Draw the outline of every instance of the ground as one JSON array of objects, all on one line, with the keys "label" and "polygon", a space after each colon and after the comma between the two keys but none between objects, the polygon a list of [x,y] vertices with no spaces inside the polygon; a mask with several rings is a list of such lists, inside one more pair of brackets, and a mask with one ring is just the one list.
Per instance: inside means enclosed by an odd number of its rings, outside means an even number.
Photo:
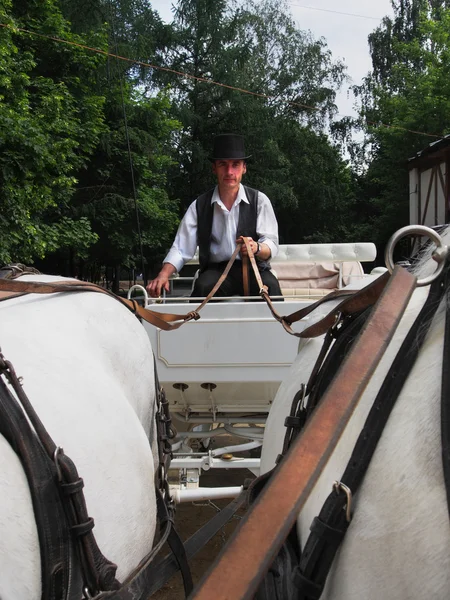
[{"label": "ground", "polygon": [[[212,564],[223,548],[226,542],[238,524],[244,513],[241,509],[235,517],[204,546],[190,562],[190,566],[194,583],[196,585]],[[197,503],[185,503],[178,505],[176,515],[175,526],[183,541],[187,539],[216,514],[217,510],[214,506],[205,502]],[[253,474],[245,469],[212,469],[202,475],[200,481],[200,486],[232,486],[241,485],[245,479],[254,478]],[[181,600],[185,598],[181,575],[177,574],[158,592],[151,597],[152,600]],[[221,509],[227,505],[231,500],[215,500],[214,505]],[[227,439],[223,444],[223,437],[220,445],[227,445],[231,442]],[[163,550],[163,555],[167,555],[169,551],[166,546]]]}]

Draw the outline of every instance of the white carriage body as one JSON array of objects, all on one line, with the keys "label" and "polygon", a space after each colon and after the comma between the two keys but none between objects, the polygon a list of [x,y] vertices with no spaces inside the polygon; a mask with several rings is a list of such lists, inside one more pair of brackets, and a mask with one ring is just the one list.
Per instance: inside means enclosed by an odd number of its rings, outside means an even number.
[{"label": "white carriage body", "polygon": [[[182,415],[193,422],[240,422],[244,414],[252,421],[252,415],[266,415],[279,386],[297,355],[298,338],[287,334],[281,325],[274,319],[265,303],[259,299],[233,297],[216,302],[212,301],[201,310],[199,321],[190,321],[177,330],[166,332],[144,323],[156,357],[159,377],[170,403],[171,411]],[[288,315],[304,307],[330,292],[364,276],[361,262],[375,261],[376,249],[373,243],[355,243],[351,244],[315,244],[281,245],[279,254],[271,265],[278,276],[285,301],[273,303],[275,308],[281,315]],[[185,314],[198,305],[189,298],[167,298],[162,302],[149,305],[152,311]],[[296,329],[301,330],[307,323],[307,317]]]}]

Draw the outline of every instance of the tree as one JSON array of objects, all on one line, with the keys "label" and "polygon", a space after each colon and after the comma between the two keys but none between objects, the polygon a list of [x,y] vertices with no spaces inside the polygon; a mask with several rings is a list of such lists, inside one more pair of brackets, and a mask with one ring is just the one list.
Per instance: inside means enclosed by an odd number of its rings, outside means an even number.
[{"label": "tree", "polygon": [[[115,291],[117,291],[121,267],[146,272],[148,264],[158,261],[177,224],[178,203],[167,196],[167,170],[173,161],[170,156],[171,139],[178,126],[177,122],[168,115],[169,105],[167,95],[153,90],[148,94],[142,83],[142,74],[145,70],[132,61],[157,63],[159,49],[165,45],[170,29],[163,25],[157,14],[146,1],[105,0],[85,0],[81,6],[62,0],[64,15],[70,20],[72,29],[83,36],[89,36],[91,31],[101,31],[108,41],[108,49],[112,55],[97,72],[95,87],[104,98],[103,109],[104,127],[88,163],[73,174],[77,182],[71,202],[61,209],[65,219],[89,222],[97,241],[84,256],[74,254],[70,248],[62,247],[46,260],[43,268],[86,277],[96,277],[103,266],[113,269]],[[127,57],[122,61],[114,55]]]},{"label": "tree", "polygon": [[446,134],[450,128],[450,2],[443,0],[398,0],[393,2],[394,18],[385,18],[382,24],[369,38],[373,65],[373,69],[360,88],[355,89],[361,99],[360,122],[366,133],[366,144],[369,149],[369,166],[361,182],[362,192],[366,197],[367,209],[372,218],[375,238],[382,246],[395,230],[408,223],[408,179],[407,160],[427,144]]},{"label": "tree", "polygon": [[[88,169],[80,175],[79,184],[71,207],[72,215],[88,218],[100,240],[90,250],[88,264],[109,266],[115,268],[115,291],[118,291],[120,266],[146,271],[148,261],[157,263],[170,241],[178,222],[178,202],[170,199],[166,191],[168,170],[173,162],[167,150],[173,132],[177,130],[179,124],[168,115],[170,105],[163,93],[152,99],[140,98],[138,92],[128,92],[123,109],[128,117],[125,121],[116,99],[110,96],[106,103],[105,114],[109,129],[102,137],[101,143],[94,153]],[[144,258],[143,266],[141,252]]]},{"label": "tree", "polygon": [[[215,134],[223,132],[238,132],[244,134],[253,154],[245,181],[267,192],[273,201],[280,224],[280,232],[284,241],[299,241],[319,230],[318,223],[327,224],[323,236],[337,235],[336,209],[329,206],[318,215],[308,213],[314,206],[332,204],[344,211],[347,204],[344,194],[348,194],[349,172],[326,136],[321,134],[336,109],[334,102],[336,90],[345,77],[343,64],[333,61],[324,41],[316,40],[296,27],[286,3],[272,0],[249,2],[242,6],[226,0],[179,0],[174,16],[174,44],[167,52],[166,61],[171,69],[186,76],[167,73],[156,74],[157,82],[170,85],[174,115],[184,126],[177,140],[177,168],[171,174],[171,188],[185,208],[199,193],[212,186],[213,180],[207,154]],[[325,193],[322,183],[330,172],[342,179]]]},{"label": "tree", "polygon": [[[95,72],[104,59],[99,55],[86,53],[77,46],[60,43],[41,35],[46,34],[77,44],[87,41],[70,33],[68,25],[61,15],[55,0],[14,3],[4,0],[0,8],[0,21],[6,25],[0,30],[0,45],[2,56],[0,67],[0,214],[0,262],[17,261],[30,262],[63,244],[69,236],[81,253],[96,240],[87,221],[74,222],[70,219],[54,220],[49,224],[47,218],[48,213],[68,205],[76,182],[74,172],[84,167],[104,128],[102,114],[103,98],[95,92]],[[93,41],[101,48],[104,40],[101,35],[96,35]]]}]

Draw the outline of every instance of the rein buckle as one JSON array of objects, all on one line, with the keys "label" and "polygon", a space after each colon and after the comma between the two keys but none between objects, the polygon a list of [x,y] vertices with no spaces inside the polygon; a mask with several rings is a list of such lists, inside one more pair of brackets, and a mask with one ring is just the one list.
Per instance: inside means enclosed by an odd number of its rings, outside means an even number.
[{"label": "rein buckle", "polygon": [[352,518],[351,510],[352,506],[352,493],[349,487],[339,481],[335,481],[333,484],[333,489],[338,495],[341,489],[345,493],[347,498],[346,511],[346,519],[349,524]]}]

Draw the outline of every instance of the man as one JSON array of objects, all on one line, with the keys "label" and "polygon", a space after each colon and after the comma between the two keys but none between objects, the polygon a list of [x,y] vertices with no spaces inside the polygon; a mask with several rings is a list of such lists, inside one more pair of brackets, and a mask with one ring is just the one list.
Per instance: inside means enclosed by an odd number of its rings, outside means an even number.
[{"label": "man", "polygon": [[[192,258],[199,245],[200,274],[195,282],[192,296],[204,297],[210,292],[221,275],[237,244],[243,236],[248,237],[252,251],[255,255],[263,283],[267,286],[270,295],[281,295],[280,285],[270,269],[269,259],[276,256],[278,249],[278,227],[271,202],[265,194],[242,185],[241,180],[246,171],[246,160],[251,157],[245,155],[243,136],[232,134],[222,134],[215,137],[213,153],[210,158],[213,172],[217,179],[217,187],[203,194],[191,204],[181,222],[174,242],[157,277],[148,284],[147,289],[151,297],[159,297],[164,289],[169,292],[169,278],[182,268],[184,264]],[[218,297],[244,294],[241,256],[248,253],[244,244],[227,277],[216,293]],[[259,295],[259,288],[253,272],[250,266],[250,295]]]}]

